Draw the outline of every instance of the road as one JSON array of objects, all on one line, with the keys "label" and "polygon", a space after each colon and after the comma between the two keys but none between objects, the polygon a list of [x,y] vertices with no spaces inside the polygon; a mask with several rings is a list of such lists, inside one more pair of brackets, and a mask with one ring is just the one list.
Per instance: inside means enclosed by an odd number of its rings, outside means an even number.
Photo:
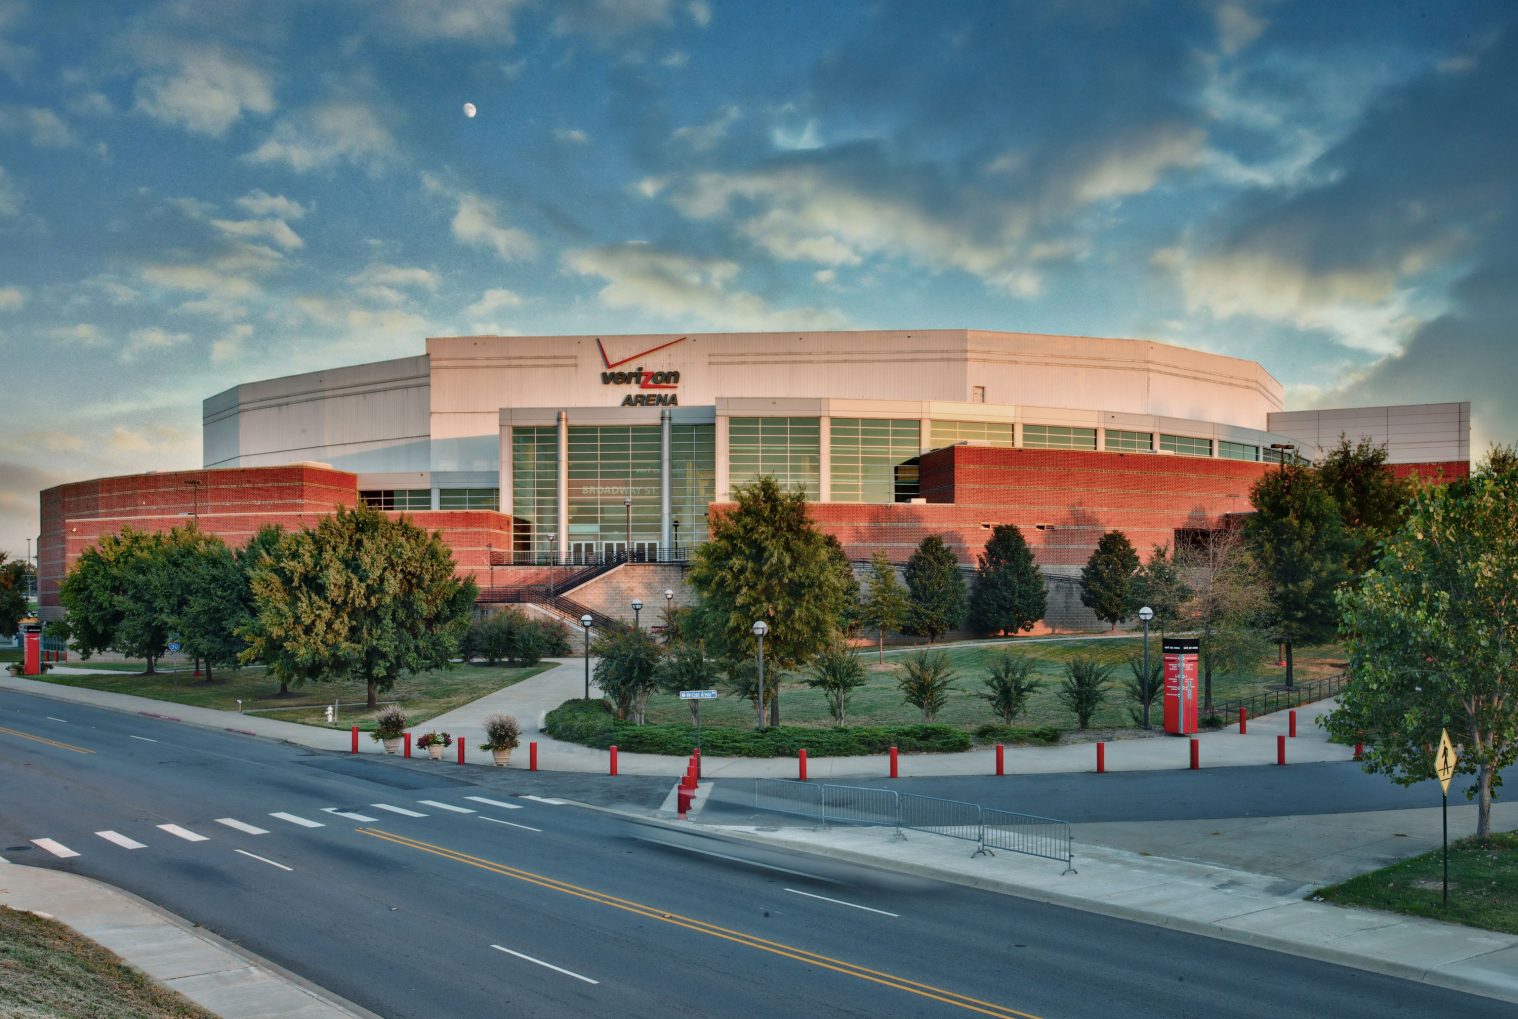
[{"label": "road", "polygon": [[15,862],[75,871],[133,891],[381,1015],[877,1016],[958,1015],[1077,1017],[1142,1016],[1507,1016],[1511,1005],[1301,959],[956,886],[691,835],[679,845],[663,844],[637,823],[554,800],[577,788],[645,810],[668,792],[664,780],[545,775],[322,753],[151,719],[7,693],[0,702],[0,854]]}]

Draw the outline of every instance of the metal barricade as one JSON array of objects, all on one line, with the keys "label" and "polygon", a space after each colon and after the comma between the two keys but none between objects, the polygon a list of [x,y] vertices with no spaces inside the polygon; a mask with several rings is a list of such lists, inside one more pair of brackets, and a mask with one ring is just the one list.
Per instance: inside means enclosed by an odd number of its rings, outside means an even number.
[{"label": "metal barricade", "polygon": [[814,819],[819,823],[824,823],[823,786],[789,780],[759,778],[755,780],[755,809],[794,814]]},{"label": "metal barricade", "polygon": [[1069,865],[1073,864],[1073,848],[1070,824],[1065,821],[984,807],[983,812],[982,847],[1003,850],[1062,861]]},{"label": "metal barricade", "polygon": [[900,793],[890,790],[835,785],[821,785],[824,822],[832,823],[900,827]]},{"label": "metal barricade", "polygon": [[982,808],[976,804],[908,793],[901,796],[901,828],[976,842],[976,856],[985,851],[982,843]]}]

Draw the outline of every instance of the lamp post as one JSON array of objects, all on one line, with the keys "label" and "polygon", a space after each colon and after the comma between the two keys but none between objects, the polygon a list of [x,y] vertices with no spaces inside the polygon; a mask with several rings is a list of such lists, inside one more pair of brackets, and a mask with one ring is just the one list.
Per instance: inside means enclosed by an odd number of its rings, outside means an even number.
[{"label": "lamp post", "polygon": [[673,549],[677,559],[679,555],[679,543],[678,539],[680,523],[677,518],[671,521],[673,530]]},{"label": "lamp post", "polygon": [[487,542],[487,561],[489,572],[490,591],[493,597],[494,585],[493,573],[494,567],[493,544]]},{"label": "lamp post", "polygon": [[643,603],[641,599],[632,599],[631,606],[634,612],[634,628],[636,633],[640,629],[639,618]]},{"label": "lamp post", "polygon": [[198,522],[198,495],[199,489],[202,483],[201,479],[185,479],[182,483],[186,486],[190,487],[192,492],[192,509],[189,515],[193,521]]},{"label": "lamp post", "polygon": [[765,726],[764,703],[764,670],[763,641],[769,629],[768,625],[763,619],[753,623],[752,630],[758,641],[758,658],[757,687],[758,695],[756,700],[757,706],[757,726],[759,730],[763,730]]},{"label": "lamp post", "polygon": [[548,535],[549,551],[549,594],[552,599],[554,595],[556,565],[557,561],[556,554],[556,534]]},{"label": "lamp post", "polygon": [[[1293,459],[1297,446],[1293,443],[1272,443],[1269,448],[1280,451],[1279,472],[1282,476],[1284,485],[1284,470],[1286,459],[1286,450],[1293,451]],[[1284,648],[1285,641],[1278,639],[1278,657],[1277,666],[1282,668],[1286,665]],[[1286,685],[1289,689],[1292,685],[1289,671]]]},{"label": "lamp post", "polygon": [[1286,462],[1286,451],[1290,450],[1293,454],[1293,460],[1296,449],[1298,448],[1296,444],[1286,443],[1272,443],[1268,448],[1280,451],[1280,460],[1278,461],[1281,466],[1281,470],[1284,474],[1284,466]]},{"label": "lamp post", "polygon": [[584,699],[589,700],[590,670],[590,630],[594,621],[592,615],[586,614],[579,619],[584,631],[585,648]]},{"label": "lamp post", "polygon": [[625,520],[625,545],[626,561],[631,561],[632,544],[631,537],[631,517],[632,497],[628,493],[624,498]]},{"label": "lamp post", "polygon": [[1139,609],[1138,614],[1144,625],[1143,652],[1143,678],[1144,688],[1143,711],[1143,726],[1146,731],[1150,729],[1150,708],[1152,683],[1149,669],[1148,644],[1149,621],[1154,617],[1154,610],[1147,605]]}]

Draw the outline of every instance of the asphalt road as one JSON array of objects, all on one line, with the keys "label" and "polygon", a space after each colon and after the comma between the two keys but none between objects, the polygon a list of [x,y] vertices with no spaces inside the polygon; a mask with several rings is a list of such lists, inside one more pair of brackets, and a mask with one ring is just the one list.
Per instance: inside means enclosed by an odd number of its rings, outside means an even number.
[{"label": "asphalt road", "polygon": [[553,800],[577,787],[643,810],[663,800],[667,781],[497,772],[442,763],[334,755],[9,693],[0,700],[0,853],[11,861],[77,871],[148,898],[382,1015],[667,1016],[885,1015],[1108,1016],[1508,1016],[1510,1005],[1264,951],[969,889],[641,825]]}]

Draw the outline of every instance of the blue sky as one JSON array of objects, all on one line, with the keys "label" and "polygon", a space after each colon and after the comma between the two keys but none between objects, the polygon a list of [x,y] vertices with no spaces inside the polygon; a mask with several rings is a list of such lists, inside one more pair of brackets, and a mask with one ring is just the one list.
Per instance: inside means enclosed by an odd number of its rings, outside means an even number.
[{"label": "blue sky", "polygon": [[720,0],[172,0],[160,3],[0,0],[0,332],[6,384],[0,444],[0,548],[20,556],[37,529],[37,491],[78,478],[200,465],[200,400],[237,382],[421,352],[426,335],[834,328],[961,327],[1143,337],[1258,359],[1286,385],[1291,408],[1471,399],[1476,445],[1518,439],[1513,327],[1517,320],[1518,12],[1510,3],[1132,2],[724,2]]}]

